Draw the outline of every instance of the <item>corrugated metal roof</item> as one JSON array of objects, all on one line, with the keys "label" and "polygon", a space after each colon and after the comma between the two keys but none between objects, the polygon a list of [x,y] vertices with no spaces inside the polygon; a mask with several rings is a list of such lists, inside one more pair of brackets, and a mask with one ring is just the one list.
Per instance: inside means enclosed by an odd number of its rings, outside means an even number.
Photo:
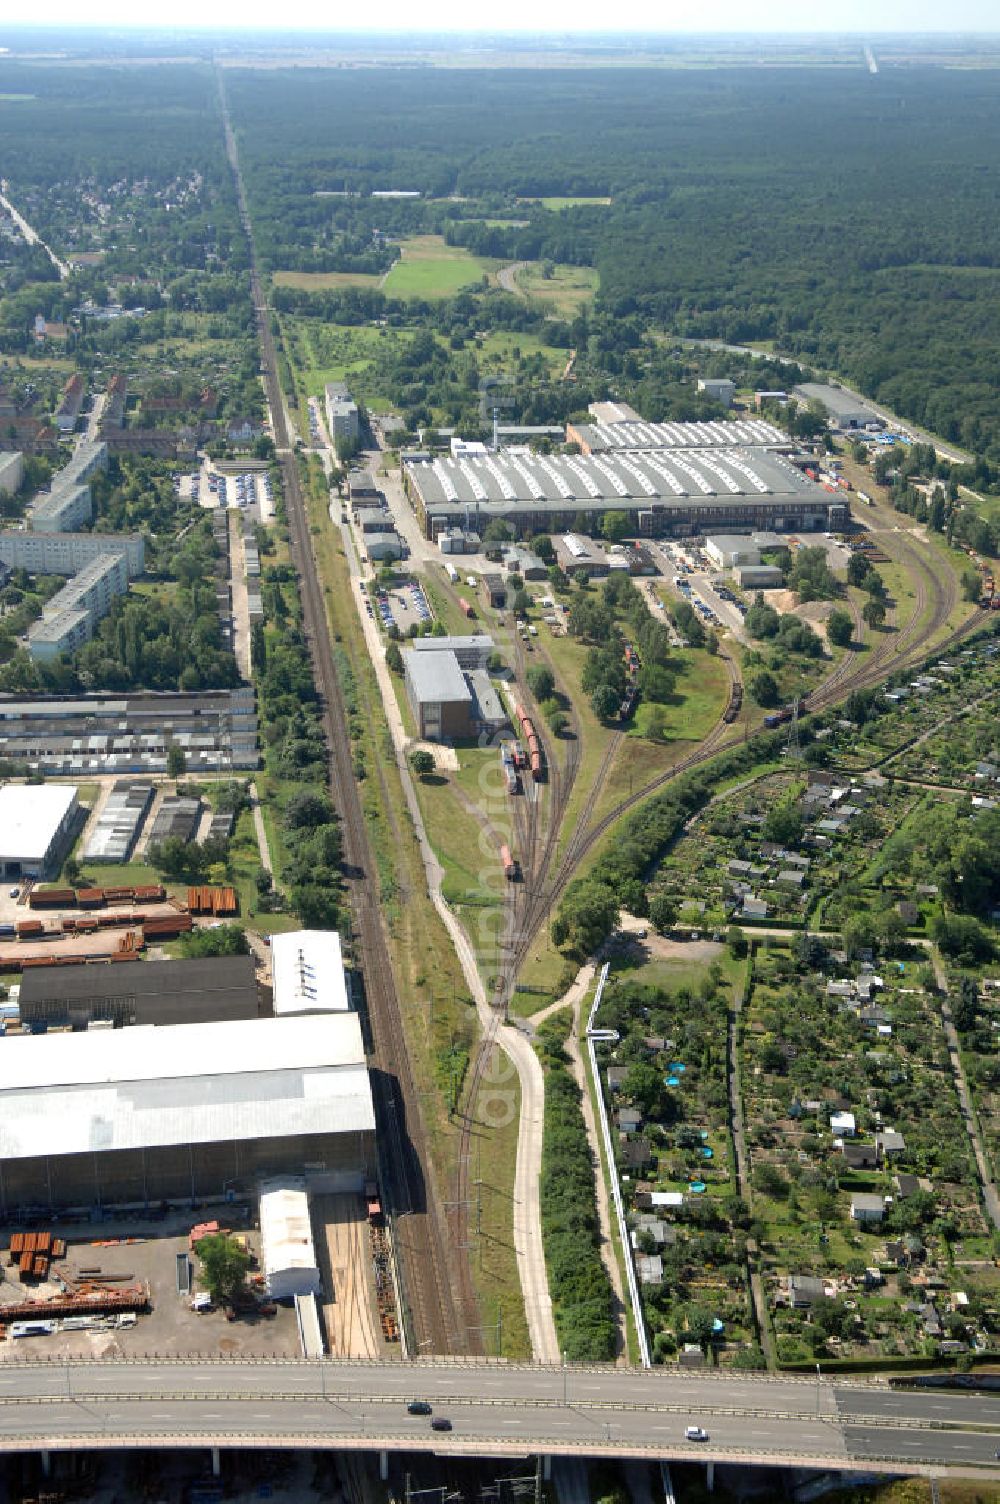
[{"label": "corrugated metal roof", "polygon": [[[374,1114],[367,1069],[362,1065],[203,1075],[171,1079],[4,1092],[0,1100],[0,1158],[9,1159],[257,1139],[374,1130]],[[105,1042],[113,1036],[108,1032],[93,1036]],[[15,1054],[21,1043],[11,1041],[10,1053]],[[137,1028],[115,1032],[130,1034],[145,1032]],[[179,1032],[184,1026],[157,1033]]]},{"label": "corrugated metal roof", "polygon": [[350,1009],[339,934],[335,931],[302,930],[271,936],[274,1014],[278,1016],[346,1010]]},{"label": "corrugated metal roof", "polygon": [[359,1020],[354,1012],[278,1018],[184,1024],[166,1026],[142,1025],[110,1032],[44,1035],[5,1040],[0,1048],[0,1118],[10,1093],[25,1091],[48,1092],[55,1088],[156,1081],[165,1087],[173,1080],[206,1080],[212,1077],[294,1070],[306,1065],[331,1068],[361,1065],[365,1060]]}]

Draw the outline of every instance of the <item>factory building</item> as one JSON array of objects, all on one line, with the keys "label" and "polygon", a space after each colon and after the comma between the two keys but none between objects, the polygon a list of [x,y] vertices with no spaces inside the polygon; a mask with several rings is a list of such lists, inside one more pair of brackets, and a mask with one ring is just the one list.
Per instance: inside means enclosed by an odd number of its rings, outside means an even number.
[{"label": "factory building", "polygon": [[271,949],[273,988],[273,1009],[275,1016],[348,1011],[351,1007],[339,935],[336,931],[300,930],[272,936]]},{"label": "factory building", "polygon": [[454,655],[460,667],[464,670],[487,668],[495,649],[494,639],[486,634],[416,638],[410,645],[410,650],[420,655],[446,652]]},{"label": "factory building", "polygon": [[18,491],[23,481],[24,471],[23,453],[6,451],[0,453],[0,495],[13,495]]},{"label": "factory building", "polygon": [[882,428],[886,425],[873,410],[841,388],[821,383],[804,383],[793,388],[793,394],[806,403],[817,402],[825,409],[832,425],[842,430],[856,430],[871,427]]},{"label": "factory building", "polygon": [[24,1026],[83,1029],[95,1022],[110,1023],[116,1028],[246,1020],[265,1016],[251,955],[141,962],[127,965],[85,964],[27,969],[23,974],[19,997],[20,1020]]},{"label": "factory building", "polygon": [[[566,441],[578,443],[584,455],[626,452],[747,448],[786,451],[794,447],[791,439],[773,424],[757,419],[690,422],[647,422],[632,414],[632,417],[599,420],[593,424],[567,424]],[[599,413],[606,405],[595,404]]]},{"label": "factory building", "polygon": [[[674,449],[617,450],[586,456],[551,456],[505,453],[453,458],[442,457],[403,465],[403,483],[426,537],[435,540],[455,529],[481,535],[492,520],[507,522],[521,539],[536,533],[596,533],[607,511],[624,512],[634,536],[659,537],[760,529],[799,532],[842,528],[849,514],[843,493],[831,493],[805,476],[775,448],[688,448],[678,444]],[[741,425],[690,425],[727,428]]]},{"label": "factory building", "polygon": [[331,440],[335,447],[340,443],[353,444],[357,442],[360,436],[360,416],[358,407],[352,398],[345,383],[330,383],[325,388],[325,409],[328,429]]},{"label": "factory building", "polygon": [[558,566],[570,578],[581,576],[591,578],[606,577],[610,572],[609,558],[603,548],[593,540],[572,533],[554,537],[553,545]]},{"label": "factory building", "polygon": [[0,1216],[31,1214],[29,1209],[106,1207],[219,1198],[233,1191],[254,1191],[261,1180],[304,1173],[307,1186],[317,1192],[360,1191],[375,1171],[375,1117],[358,1015],[352,1013],[135,1027],[12,1038],[0,1089]]},{"label": "factory building", "polygon": [[99,695],[45,699],[0,697],[0,758],[52,776],[67,775],[165,772],[170,745],[182,746],[189,771],[250,770],[259,766],[256,706],[252,687],[195,694],[166,693],[112,696]]},{"label": "factory building", "polygon": [[454,653],[445,651],[426,655],[407,650],[402,653],[404,665],[404,681],[409,702],[417,723],[418,734],[422,739],[438,741],[467,739],[473,735],[473,693]]},{"label": "factory building", "polygon": [[713,563],[722,569],[730,569],[740,565],[756,565],[760,563],[760,554],[759,547],[751,537],[743,535],[714,535],[706,538],[704,546],[706,553]]},{"label": "factory building", "polygon": [[784,584],[784,575],[777,566],[748,564],[735,568],[734,577],[740,589],[757,590],[781,588]]},{"label": "factory building", "polygon": [[52,785],[20,785],[8,784],[0,789],[0,879],[45,878],[58,870],[74,836],[79,807],[76,787]]},{"label": "factory building", "polygon": [[735,383],[728,379],[718,378],[700,378],[697,382],[697,390],[726,407],[731,407],[736,391]]},{"label": "factory building", "polygon": [[144,572],[144,538],[139,534],[2,531],[0,535],[0,561],[15,569],[23,569],[33,574],[47,574],[72,575],[101,555],[111,552],[124,554],[130,580],[138,577]]}]

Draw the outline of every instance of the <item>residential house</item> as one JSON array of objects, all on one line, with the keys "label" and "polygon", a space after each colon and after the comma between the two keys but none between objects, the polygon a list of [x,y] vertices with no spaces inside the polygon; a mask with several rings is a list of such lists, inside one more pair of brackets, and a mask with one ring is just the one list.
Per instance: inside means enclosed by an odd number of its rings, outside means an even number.
[{"label": "residential house", "polygon": [[652,1161],[652,1152],[649,1140],[643,1137],[627,1139],[621,1146],[621,1158],[623,1166],[630,1171],[643,1170]]},{"label": "residential house", "polygon": [[851,1195],[850,1214],[852,1221],[862,1224],[876,1224],[881,1222],[885,1213],[885,1204],[882,1196],[877,1194],[856,1192]]},{"label": "residential house", "polygon": [[801,1275],[789,1275],[786,1281],[786,1298],[789,1306],[794,1309],[808,1309],[826,1298],[826,1292],[824,1281],[817,1277]]},{"label": "residential house", "polygon": [[635,1260],[636,1270],[640,1282],[644,1284],[661,1284],[663,1280],[663,1262],[660,1254],[637,1254]]},{"label": "residential house", "polygon": [[608,1067],[606,1075],[609,1088],[613,1091],[621,1089],[629,1073],[630,1067],[622,1065],[615,1065]]},{"label": "residential house", "polygon": [[619,1130],[624,1133],[634,1133],[641,1129],[643,1120],[641,1112],[633,1108],[621,1108],[616,1115],[616,1120]]},{"label": "residential house", "polygon": [[904,1201],[919,1193],[921,1189],[919,1178],[915,1175],[907,1173],[899,1173],[892,1178],[898,1200]]},{"label": "residential house", "polygon": [[868,1170],[877,1168],[878,1160],[875,1144],[849,1143],[843,1143],[842,1153],[845,1164],[851,1170]]},{"label": "residential house", "polygon": [[853,1137],[856,1132],[856,1119],[853,1112],[838,1110],[830,1115],[829,1122],[832,1133],[838,1137]]},{"label": "residential house", "polygon": [[875,1145],[878,1156],[883,1162],[895,1159],[903,1155],[906,1147],[903,1135],[894,1129],[886,1129],[875,1133]]}]

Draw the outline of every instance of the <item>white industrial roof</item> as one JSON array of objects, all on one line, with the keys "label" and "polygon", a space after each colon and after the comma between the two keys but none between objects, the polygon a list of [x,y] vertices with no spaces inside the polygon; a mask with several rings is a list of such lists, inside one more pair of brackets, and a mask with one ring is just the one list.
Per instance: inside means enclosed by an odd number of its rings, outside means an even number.
[{"label": "white industrial roof", "polygon": [[7,785],[0,789],[0,857],[8,860],[41,861],[46,856],[63,820],[77,797],[77,787],[69,785]]},{"label": "white industrial roof", "polygon": [[272,936],[271,943],[273,986],[273,1008],[276,1016],[346,1010],[350,1008],[339,935],[336,931],[300,930]]},{"label": "white industrial roof", "polygon": [[305,1181],[296,1179],[267,1182],[261,1187],[260,1204],[260,1223],[263,1271],[267,1277],[292,1269],[312,1271],[317,1269]]},{"label": "white industrial roof", "polygon": [[374,1111],[358,1016],[342,1014],[167,1026],[138,1026],[121,1030],[27,1037],[6,1042],[0,1098],[0,1160],[75,1153],[337,1132],[374,1131]]}]

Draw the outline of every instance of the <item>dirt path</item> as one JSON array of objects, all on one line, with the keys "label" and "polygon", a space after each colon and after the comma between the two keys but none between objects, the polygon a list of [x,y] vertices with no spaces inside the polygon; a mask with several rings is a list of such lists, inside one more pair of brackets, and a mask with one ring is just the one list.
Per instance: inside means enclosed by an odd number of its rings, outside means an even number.
[{"label": "dirt path", "polygon": [[[544,1117],[544,1079],[540,1063],[528,1039],[517,1029],[505,1024],[496,1031],[497,1045],[516,1070],[521,1098],[513,1206],[513,1232],[517,1264],[534,1360],[558,1363],[560,1355],[553,1318],[541,1234],[539,1188]],[[429,895],[451,939],[476,1006],[481,1028],[486,1035],[494,1031],[495,1021],[469,937],[440,892],[444,873],[430,844],[407,760],[408,739],[377,627],[365,610],[360,588],[361,571],[348,524],[343,523],[341,529],[352,580],[354,599],[381,694],[403,791],[424,868]]]}]

